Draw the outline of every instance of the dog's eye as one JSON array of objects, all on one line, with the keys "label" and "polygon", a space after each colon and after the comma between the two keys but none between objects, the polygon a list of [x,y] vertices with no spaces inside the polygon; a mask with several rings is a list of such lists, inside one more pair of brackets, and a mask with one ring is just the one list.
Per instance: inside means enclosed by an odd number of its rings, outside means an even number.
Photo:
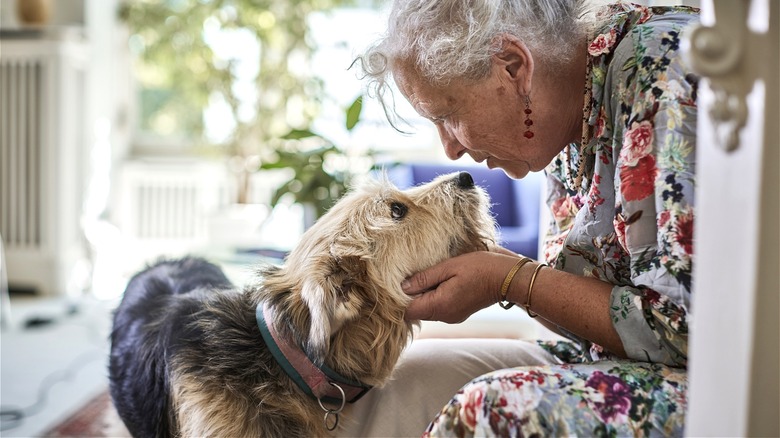
[{"label": "dog's eye", "polygon": [[391,217],[396,220],[402,219],[406,214],[408,210],[407,206],[401,203],[397,202],[393,202],[391,205]]}]

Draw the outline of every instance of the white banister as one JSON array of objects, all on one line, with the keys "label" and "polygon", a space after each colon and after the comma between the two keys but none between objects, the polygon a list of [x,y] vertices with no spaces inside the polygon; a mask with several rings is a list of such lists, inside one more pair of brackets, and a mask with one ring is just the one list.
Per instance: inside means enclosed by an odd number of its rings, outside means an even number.
[{"label": "white banister", "polygon": [[697,164],[697,185],[696,252],[689,368],[690,388],[686,436],[780,436],[780,210],[780,90],[780,40],[778,32],[778,2],[773,0],[713,0],[703,2],[702,25],[688,33],[688,54],[692,65],[703,77],[699,93]]}]

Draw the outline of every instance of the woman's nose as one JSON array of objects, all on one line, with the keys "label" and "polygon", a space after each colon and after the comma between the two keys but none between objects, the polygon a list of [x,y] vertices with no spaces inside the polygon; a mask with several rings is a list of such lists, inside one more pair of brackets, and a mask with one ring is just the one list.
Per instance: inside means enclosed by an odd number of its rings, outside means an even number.
[{"label": "woman's nose", "polygon": [[456,137],[448,132],[442,125],[437,126],[440,139],[444,148],[445,154],[448,158],[452,160],[456,160],[460,158],[465,152],[465,148],[460,144]]}]

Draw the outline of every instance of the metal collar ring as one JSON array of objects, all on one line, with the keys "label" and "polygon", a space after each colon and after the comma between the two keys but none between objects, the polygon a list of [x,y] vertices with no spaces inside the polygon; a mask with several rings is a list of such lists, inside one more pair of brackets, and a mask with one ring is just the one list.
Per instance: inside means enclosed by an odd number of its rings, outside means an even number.
[{"label": "metal collar ring", "polygon": [[[327,382],[332,386],[338,389],[341,395],[341,403],[339,409],[329,409],[324,406],[320,397],[317,399],[320,406],[325,412],[324,421],[325,428],[329,431],[333,431],[337,428],[339,421],[339,413],[341,413],[345,406],[346,402],[346,396],[344,390],[337,384],[333,382]],[[328,420],[330,415],[333,415],[335,419],[334,423],[331,425],[328,424]]]}]

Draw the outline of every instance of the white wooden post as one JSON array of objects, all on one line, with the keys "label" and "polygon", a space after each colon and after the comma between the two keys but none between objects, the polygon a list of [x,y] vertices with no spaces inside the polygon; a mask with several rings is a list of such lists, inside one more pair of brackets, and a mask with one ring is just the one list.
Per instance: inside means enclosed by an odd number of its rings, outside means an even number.
[{"label": "white wooden post", "polygon": [[704,0],[702,25],[689,33],[689,56],[693,66],[704,78],[700,87],[697,156],[697,183],[696,252],[689,368],[690,390],[686,434],[690,436],[780,436],[780,248],[780,113],[778,109],[780,72],[779,3],[775,0]]}]

